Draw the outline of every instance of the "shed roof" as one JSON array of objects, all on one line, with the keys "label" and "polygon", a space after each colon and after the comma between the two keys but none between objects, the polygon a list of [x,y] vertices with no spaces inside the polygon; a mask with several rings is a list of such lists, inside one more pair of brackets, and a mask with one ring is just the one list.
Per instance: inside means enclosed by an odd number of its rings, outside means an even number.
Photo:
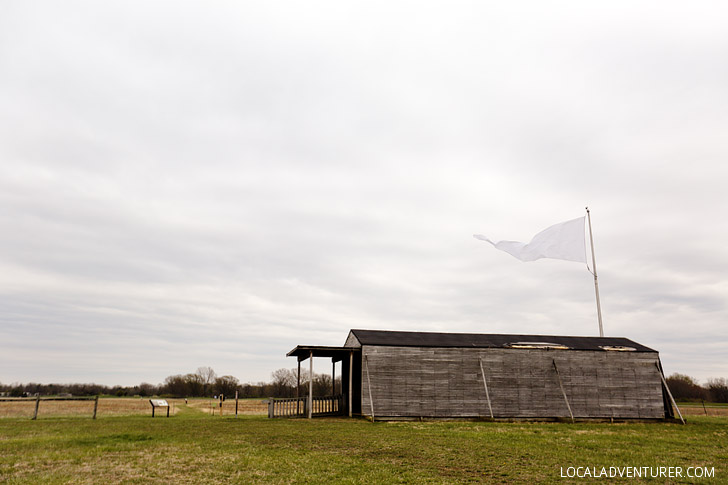
[{"label": "shed roof", "polygon": [[418,332],[352,329],[347,340],[346,346],[352,346],[352,335],[362,345],[417,347],[499,348],[557,348],[554,346],[566,347],[570,350],[588,350],[595,351],[618,350],[632,350],[638,352],[658,352],[652,349],[626,338],[620,337],[553,336],[549,335],[493,334]]},{"label": "shed roof", "polygon": [[298,345],[286,354],[288,357],[293,356],[297,357],[298,361],[303,361],[311,356],[316,357],[331,357],[334,362],[337,362],[348,356],[353,349],[352,348],[325,346],[314,346]]}]

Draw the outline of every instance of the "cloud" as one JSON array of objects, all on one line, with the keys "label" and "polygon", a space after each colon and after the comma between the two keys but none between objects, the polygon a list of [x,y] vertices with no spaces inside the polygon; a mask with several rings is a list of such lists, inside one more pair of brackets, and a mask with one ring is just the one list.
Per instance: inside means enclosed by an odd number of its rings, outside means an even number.
[{"label": "cloud", "polygon": [[153,381],[205,365],[249,381],[266,380],[273,369],[292,366],[283,355],[297,344],[341,345],[349,328],[595,335],[597,328],[592,278],[580,264],[552,261],[524,264],[474,241],[469,235],[483,231],[499,239],[527,240],[548,225],[580,216],[585,205],[592,208],[606,334],[628,337],[659,350],[667,372],[683,372],[701,379],[728,375],[723,359],[726,349],[726,225],[722,217],[727,145],[724,139],[728,41],[717,4],[612,4],[598,8],[574,2],[490,5],[467,2],[450,4],[371,2],[359,5],[327,2],[263,4],[218,2],[203,9],[194,3],[101,5],[87,1],[60,5],[10,2],[0,20],[0,242],[0,381],[95,381],[114,385]]}]

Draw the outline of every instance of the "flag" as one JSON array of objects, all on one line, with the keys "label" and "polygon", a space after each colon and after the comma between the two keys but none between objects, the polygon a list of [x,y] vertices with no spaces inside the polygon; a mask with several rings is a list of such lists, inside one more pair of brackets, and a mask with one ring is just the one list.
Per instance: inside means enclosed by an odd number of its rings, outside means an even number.
[{"label": "flag", "polygon": [[553,225],[535,235],[528,244],[514,241],[502,241],[494,242],[482,235],[478,234],[474,235],[475,238],[490,243],[496,248],[504,251],[524,262],[545,258],[559,259],[586,263],[585,228],[585,216]]}]

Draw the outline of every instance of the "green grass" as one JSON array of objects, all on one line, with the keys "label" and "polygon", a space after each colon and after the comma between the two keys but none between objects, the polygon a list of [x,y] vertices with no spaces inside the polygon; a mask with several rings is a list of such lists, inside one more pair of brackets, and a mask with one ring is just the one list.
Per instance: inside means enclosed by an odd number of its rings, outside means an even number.
[{"label": "green grass", "polygon": [[686,425],[662,423],[607,424],[451,422],[372,423],[355,419],[268,419],[264,417],[210,417],[189,408],[170,418],[143,416],[110,417],[93,420],[88,418],[0,419],[0,482],[11,483],[352,483],[562,482],[561,467],[578,466],[682,466],[706,466],[715,468],[715,479],[702,482],[728,483],[728,418],[691,417]]},{"label": "green grass", "polygon": [[705,407],[722,408],[728,407],[728,403],[722,402],[711,402],[705,401],[704,403],[700,401],[682,401],[677,403],[678,406],[701,406],[705,403]]}]

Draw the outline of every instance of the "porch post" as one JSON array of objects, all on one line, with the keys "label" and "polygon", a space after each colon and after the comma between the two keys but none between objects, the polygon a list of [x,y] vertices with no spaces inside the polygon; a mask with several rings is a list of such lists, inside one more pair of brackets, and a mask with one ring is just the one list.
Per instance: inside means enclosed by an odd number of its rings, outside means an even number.
[{"label": "porch post", "polygon": [[353,351],[350,351],[349,360],[349,371],[348,388],[349,386],[348,393],[348,414],[350,418],[352,415],[352,405],[353,401],[352,392],[353,387],[352,383],[353,375]]},{"label": "porch post", "polygon": [[308,402],[308,410],[307,414],[309,419],[312,418],[312,408],[313,402],[312,398],[313,390],[313,350],[311,350],[309,355],[310,361],[309,389]]},{"label": "porch post", "polygon": [[335,362],[333,358],[332,359],[332,397],[335,396]]},{"label": "porch post", "polygon": [[301,363],[300,358],[297,358],[298,368],[297,376],[296,397],[296,415],[300,415],[300,385],[301,367]]}]

